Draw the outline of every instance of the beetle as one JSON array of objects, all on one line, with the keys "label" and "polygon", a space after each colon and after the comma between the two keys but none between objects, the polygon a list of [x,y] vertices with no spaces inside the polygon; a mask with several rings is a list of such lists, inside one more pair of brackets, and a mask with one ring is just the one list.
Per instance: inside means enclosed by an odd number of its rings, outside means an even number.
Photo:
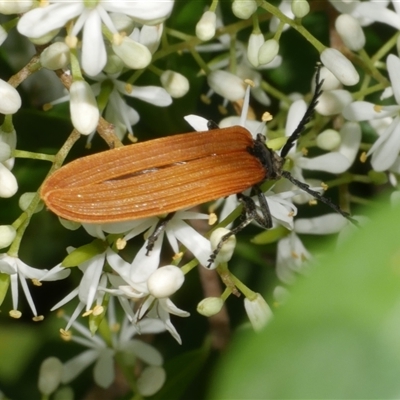
[{"label": "beetle", "polygon": [[[236,194],[244,206],[243,210],[244,218],[240,224],[224,236],[210,258],[210,264],[214,261],[223,244],[232,236],[254,220],[267,229],[272,228],[272,220],[267,201],[261,190],[260,185],[267,180],[277,180],[284,177],[340,214],[353,221],[349,214],[306,184],[297,180],[288,171],[282,170],[285,158],[312,116],[322,90],[318,67],[316,77],[316,86],[314,94],[305,114],[296,129],[289,138],[279,154],[266,146],[264,136],[260,134],[254,139],[248,130],[240,126],[219,129],[214,123],[210,121],[208,131],[180,134],[113,149],[78,159],[64,166],[52,174],[41,186],[41,197],[49,209],[62,218],[85,223],[107,223],[138,219],[172,212],[231,195]],[[257,207],[252,198],[241,193],[249,188],[253,189],[259,200],[261,215],[257,211]],[[149,239],[147,250],[150,251],[163,225],[162,221]]]}]

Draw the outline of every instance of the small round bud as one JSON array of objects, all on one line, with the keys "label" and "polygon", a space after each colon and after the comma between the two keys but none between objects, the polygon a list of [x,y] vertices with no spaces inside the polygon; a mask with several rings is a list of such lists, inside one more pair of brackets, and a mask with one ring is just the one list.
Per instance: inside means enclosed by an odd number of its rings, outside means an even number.
[{"label": "small round bud", "polygon": [[256,1],[254,0],[234,0],[232,6],[232,11],[234,15],[238,18],[243,19],[247,19],[251,17],[256,11],[258,7]]},{"label": "small round bud", "polygon": [[8,198],[11,197],[17,192],[18,188],[18,184],[15,177],[9,169],[1,163],[0,164],[0,197],[4,198]]},{"label": "small round bud", "polygon": [[359,81],[359,75],[352,63],[340,52],[333,48],[327,48],[323,50],[320,56],[321,62],[335,75],[337,79],[345,85],[350,86],[357,84]]},{"label": "small round bud", "polygon": [[17,90],[12,86],[8,83],[1,79],[0,80],[0,113],[5,115],[12,114],[17,112],[21,106],[21,99],[19,94]]},{"label": "small round bud", "polygon": [[[22,211],[26,211],[27,209],[30,205],[33,199],[36,195],[36,193],[34,192],[26,192],[21,195],[19,199],[19,206]],[[35,213],[36,213],[42,210],[44,206],[42,202],[39,202],[39,203],[34,212]]]},{"label": "small round bud", "polygon": [[55,357],[49,357],[42,362],[39,372],[38,387],[41,394],[48,396],[54,392],[58,387],[61,382],[63,367],[63,365],[59,359]]},{"label": "small round bud", "polygon": [[255,299],[251,300],[247,298],[244,299],[244,304],[246,312],[251,323],[255,331],[260,331],[268,322],[273,316],[272,312],[270,308],[262,296],[257,292]]},{"label": "small round bud", "polygon": [[0,225],[0,249],[2,249],[8,247],[12,243],[15,238],[16,234],[16,231],[14,227],[10,225]]},{"label": "small round bud", "polygon": [[[236,246],[236,237],[232,234],[223,244],[217,256],[215,264],[225,263],[229,261],[232,256]],[[229,234],[230,230],[223,228],[219,228],[213,231],[210,237],[210,241],[212,250],[216,250],[220,242],[224,235]]]},{"label": "small round bud", "polygon": [[112,48],[116,55],[119,56],[128,67],[134,69],[142,69],[148,66],[152,59],[152,55],[147,47],[133,40],[129,37],[122,37],[118,34],[116,34],[113,41]]},{"label": "small round bud", "polygon": [[317,136],[316,143],[318,147],[324,150],[330,151],[335,149],[339,146],[341,142],[341,138],[339,133],[335,130],[331,129],[327,129],[321,133]]},{"label": "small round bud", "polygon": [[258,54],[261,47],[264,43],[264,37],[262,33],[254,33],[254,32],[250,34],[247,51],[247,56],[249,61],[254,67],[258,67],[259,65],[259,58]]},{"label": "small round bud", "polygon": [[83,81],[76,81],[71,84],[70,91],[70,109],[72,124],[81,134],[88,135],[96,129],[100,115],[96,100],[91,88],[87,82]]},{"label": "small round bud", "polygon": [[197,312],[202,315],[206,317],[209,317],[214,315],[220,312],[224,304],[224,301],[219,297],[210,297],[203,299],[197,306]]},{"label": "small round bud", "polygon": [[2,142],[0,142],[0,162],[3,162],[9,159],[11,156],[12,151],[10,146],[9,145],[9,144]]},{"label": "small round bud", "polygon": [[350,15],[346,14],[342,14],[335,20],[335,27],[337,31],[342,39],[344,43],[350,50],[357,51],[361,50],[365,45],[366,39],[362,28],[358,20]]},{"label": "small round bud", "polygon": [[196,26],[196,35],[199,39],[203,41],[207,41],[211,39],[215,36],[216,26],[216,16],[215,12],[209,11],[204,12],[204,13],[199,21]]},{"label": "small round bud", "polygon": [[387,183],[388,179],[387,174],[384,172],[382,172],[371,170],[368,172],[368,176],[371,180],[373,184],[378,185],[383,185]]},{"label": "small round bud", "polygon": [[116,74],[120,74],[124,68],[126,66],[125,65],[121,58],[119,57],[115,54],[108,54],[106,64],[103,69],[104,72],[111,75]]},{"label": "small round bud", "polygon": [[302,18],[306,16],[309,12],[310,8],[309,4],[307,0],[292,0],[291,7],[291,9],[293,13],[296,18]]},{"label": "small round bud", "polygon": [[70,50],[66,43],[60,42],[55,42],[45,49],[40,55],[40,59],[42,66],[48,69],[53,70],[65,68],[69,64],[70,60]]},{"label": "small round bud", "polygon": [[270,39],[266,41],[265,41],[263,45],[260,47],[258,55],[259,64],[264,65],[270,63],[277,55],[279,51],[279,43],[274,39]]},{"label": "small round bud", "polygon": [[165,298],[170,296],[176,292],[182,285],[184,281],[184,275],[181,269],[172,265],[168,265],[163,267],[159,268],[151,274],[147,281],[148,290],[151,295],[157,298]]},{"label": "small round bud", "polygon": [[179,98],[184,96],[189,90],[189,82],[187,78],[181,74],[170,70],[165,70],[162,74],[160,78],[162,85],[170,95],[174,98]]},{"label": "small round bud", "polygon": [[210,87],[218,94],[230,101],[235,101],[243,99],[245,95],[245,85],[242,79],[237,76],[230,73],[226,71],[221,70],[217,70],[211,72],[207,77],[207,81]]}]

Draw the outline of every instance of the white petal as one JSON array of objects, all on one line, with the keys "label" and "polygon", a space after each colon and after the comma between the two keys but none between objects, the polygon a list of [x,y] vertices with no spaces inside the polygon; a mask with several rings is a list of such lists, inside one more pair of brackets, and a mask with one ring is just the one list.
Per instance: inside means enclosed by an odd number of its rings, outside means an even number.
[{"label": "white petal", "polygon": [[207,78],[208,83],[211,89],[213,89],[216,93],[230,101],[236,101],[244,98],[245,94],[245,84],[242,79],[226,71],[220,70],[210,72]]},{"label": "white petal", "polygon": [[79,375],[85,369],[97,359],[98,355],[98,350],[87,350],[75,357],[64,363],[64,367],[63,372],[62,381],[65,385],[70,382]]},{"label": "white petal", "polygon": [[333,152],[312,158],[308,158],[304,157],[298,160],[298,165],[304,169],[313,170],[324,171],[332,173],[341,173],[347,170],[351,165],[349,160],[343,155],[338,152]]},{"label": "white petal", "polygon": [[26,13],[19,19],[17,27],[18,31],[23,35],[32,38],[39,38],[54,30],[61,28],[70,20],[74,18],[80,14],[84,7],[83,2],[63,2],[59,3],[51,4],[45,7],[38,7]]},{"label": "white petal", "polygon": [[351,94],[346,90],[342,90],[339,89],[335,90],[323,92],[319,98],[318,103],[316,107],[317,112],[325,116],[329,116],[341,113],[343,109],[353,101]]},{"label": "white petal", "polygon": [[393,116],[399,112],[400,108],[399,106],[378,106],[372,103],[364,101],[357,101],[348,105],[344,108],[342,113],[345,118],[351,121],[364,121],[372,119],[376,119],[385,118],[389,116]]},{"label": "white petal", "polygon": [[338,151],[343,155],[349,160],[350,165],[352,165],[358,153],[362,135],[361,128],[358,123],[350,122],[346,122],[343,126],[340,131],[341,140],[341,144]]},{"label": "white petal", "polygon": [[394,94],[397,103],[400,104],[400,58],[392,54],[390,54],[387,58],[387,65],[388,71]]},{"label": "white petal", "polygon": [[[140,340],[133,339],[123,344],[119,349],[129,353],[139,358],[147,364],[155,366],[161,366],[163,362],[163,358],[161,354],[155,347]],[[141,329],[140,331],[142,334],[143,332]]]},{"label": "white petal", "polygon": [[94,76],[100,73],[107,61],[107,56],[101,30],[101,20],[99,15],[95,9],[89,13],[84,26],[82,37],[82,67],[88,76]]},{"label": "white petal", "polygon": [[94,376],[94,380],[100,387],[104,388],[108,388],[114,381],[115,376],[114,367],[114,351],[108,348],[103,350],[102,350],[96,363],[93,372]]},{"label": "white petal", "polygon": [[166,371],[161,367],[155,366],[151,366],[145,368],[137,380],[137,385],[139,393],[143,396],[146,397],[152,396],[160,390],[164,384],[166,380]]},{"label": "white petal", "polygon": [[400,16],[393,11],[383,7],[380,5],[371,1],[369,1],[360,4],[357,8],[357,13],[365,18],[371,19],[373,21],[381,22],[389,25],[393,27],[398,30],[400,30]]},{"label": "white petal", "polygon": [[203,132],[208,130],[208,120],[202,117],[195,115],[188,115],[183,118],[191,125],[191,127],[194,129],[199,132]]},{"label": "white petal", "polygon": [[342,216],[336,213],[330,213],[319,217],[304,219],[296,219],[294,224],[296,233],[308,234],[319,235],[331,234],[340,232],[349,222]]},{"label": "white petal", "polygon": [[125,0],[115,0],[108,2],[101,2],[104,8],[109,11],[118,12],[132,17],[136,21],[145,24],[154,25],[167,18],[171,12],[174,4],[174,0],[152,0],[128,2]]},{"label": "white petal", "polygon": [[117,86],[119,91],[130,97],[137,98],[141,100],[160,107],[164,107],[168,106],[172,103],[172,99],[166,90],[158,86],[146,86],[140,87],[135,85],[130,92],[126,91],[125,84],[120,85],[123,82],[117,82]]},{"label": "white petal", "polygon": [[285,133],[286,136],[289,136],[294,132],[298,125],[300,121],[303,117],[307,109],[307,105],[303,99],[299,99],[299,100],[294,101],[291,105],[289,109],[287,118],[286,122]]},{"label": "white petal", "polygon": [[384,171],[388,169],[395,161],[399,153],[400,149],[400,117],[396,117],[392,124],[384,134],[378,138],[373,147],[370,149],[369,154],[373,151],[371,162],[372,167],[377,171]]}]

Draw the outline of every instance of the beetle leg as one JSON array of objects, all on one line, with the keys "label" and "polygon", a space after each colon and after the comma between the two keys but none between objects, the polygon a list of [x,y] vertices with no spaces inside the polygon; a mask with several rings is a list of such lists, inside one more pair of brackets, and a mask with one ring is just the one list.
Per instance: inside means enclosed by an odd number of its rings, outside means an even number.
[{"label": "beetle leg", "polygon": [[272,227],[272,218],[267,201],[265,197],[259,187],[256,185],[253,189],[255,190],[259,200],[262,216],[258,214],[256,205],[254,201],[251,197],[241,194],[237,194],[238,199],[243,205],[243,212],[244,218],[240,224],[231,230],[226,234],[222,237],[216,248],[211,255],[208,261],[210,263],[206,266],[209,268],[216,258],[222,247],[232,235],[235,235],[242,230],[254,220],[255,221],[264,228],[269,229]]},{"label": "beetle leg", "polygon": [[168,222],[171,220],[175,213],[170,213],[164,218],[159,220],[153,232],[152,232],[148,238],[147,243],[148,241],[146,248],[146,255],[148,256],[152,250],[156,241],[161,233],[165,228]]}]

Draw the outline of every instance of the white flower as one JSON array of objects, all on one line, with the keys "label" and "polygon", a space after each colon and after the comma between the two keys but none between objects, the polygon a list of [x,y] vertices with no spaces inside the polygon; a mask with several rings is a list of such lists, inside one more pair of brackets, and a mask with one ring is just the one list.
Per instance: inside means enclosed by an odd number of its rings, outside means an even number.
[{"label": "white flower", "polygon": [[173,0],[158,1],[152,0],[130,2],[98,0],[93,8],[92,2],[88,5],[82,0],[73,2],[50,0],[48,6],[36,8],[24,14],[20,19],[17,27],[20,33],[31,38],[39,38],[53,31],[64,27],[68,22],[77,18],[69,35],[74,38],[83,28],[82,43],[82,67],[89,76],[96,76],[106,65],[107,56],[101,28],[102,23],[114,34],[118,33],[108,13],[115,12],[127,15],[136,21],[143,24],[156,24],[169,16],[173,6]]},{"label": "white flower", "polygon": [[[228,240],[225,241],[219,252],[215,261],[215,267],[221,263],[227,263],[231,259],[236,246],[236,237],[233,235],[231,235]],[[217,249],[219,244],[224,236],[230,232],[227,228],[218,228],[211,233],[210,240],[211,246],[214,251]]]},{"label": "white flower", "polygon": [[230,101],[236,101],[244,98],[246,88],[245,84],[242,79],[226,71],[221,70],[217,70],[211,72],[207,77],[208,84],[213,91],[226,99]]},{"label": "white flower", "polygon": [[247,57],[252,66],[257,67],[259,66],[259,55],[258,57],[260,47],[264,44],[264,35],[260,32],[252,32],[249,38],[247,50]]},{"label": "white flower", "polygon": [[371,164],[375,171],[384,171],[390,168],[395,161],[400,151],[400,67],[400,59],[394,55],[390,54],[387,59],[387,67],[395,98],[397,104],[390,106],[381,106],[363,101],[354,102],[345,108],[343,112],[344,117],[352,121],[366,121],[390,117],[394,117],[391,123],[382,133],[368,152],[368,156],[372,154]]},{"label": "white flower", "polygon": [[18,185],[17,181],[15,177],[8,168],[5,167],[3,163],[0,163],[0,197],[7,198],[11,197],[16,193],[18,189]]},{"label": "white flower", "polygon": [[72,83],[70,87],[70,109],[72,124],[82,135],[89,135],[96,129],[100,115],[96,100],[90,86],[87,82],[78,80]]},{"label": "white flower", "polygon": [[[136,326],[129,324],[127,317],[123,319],[121,328],[117,333],[113,327],[118,326],[113,298],[111,296],[110,300],[107,320],[111,335],[111,342],[106,342],[103,338],[98,335],[94,335],[84,326],[76,322],[72,323],[72,327],[79,332],[81,336],[72,335],[71,340],[89,349],[65,362],[64,367],[62,381],[65,384],[69,383],[91,364],[95,363],[93,373],[95,382],[101,387],[106,388],[110,386],[114,381],[115,377],[114,364],[114,358],[117,353],[123,354],[125,360],[135,360],[137,357],[148,365],[152,366],[161,367],[163,362],[161,354],[152,346],[139,340],[132,338],[139,333],[158,333],[163,331],[163,325],[157,320],[147,318],[142,321]],[[160,388],[156,381],[156,386]]]},{"label": "white flower", "polygon": [[262,296],[257,292],[255,298],[250,299],[246,297],[244,300],[244,304],[246,312],[251,323],[255,331],[259,331],[270,321],[273,316],[272,312],[270,308]]},{"label": "white flower", "polygon": [[145,46],[133,40],[129,37],[122,37],[118,34],[119,39],[113,41],[112,47],[116,55],[120,57],[126,65],[128,67],[134,69],[142,69],[146,67],[150,64],[152,56],[150,50]]},{"label": "white flower", "polygon": [[34,280],[35,284],[39,286],[41,281],[52,281],[66,278],[70,273],[70,271],[58,266],[50,270],[42,269],[44,270],[33,268],[22,262],[19,258],[13,257],[3,253],[4,254],[0,254],[0,272],[4,274],[9,275],[10,279],[13,308],[11,312],[14,315],[19,316],[18,307],[18,282],[20,282],[27,301],[36,320],[40,318],[37,313],[35,305],[27,284],[26,280],[30,279]]},{"label": "white flower", "polygon": [[1,79],[0,80],[0,113],[5,115],[12,114],[17,112],[21,106],[21,99],[19,94],[15,88],[8,83]]}]

